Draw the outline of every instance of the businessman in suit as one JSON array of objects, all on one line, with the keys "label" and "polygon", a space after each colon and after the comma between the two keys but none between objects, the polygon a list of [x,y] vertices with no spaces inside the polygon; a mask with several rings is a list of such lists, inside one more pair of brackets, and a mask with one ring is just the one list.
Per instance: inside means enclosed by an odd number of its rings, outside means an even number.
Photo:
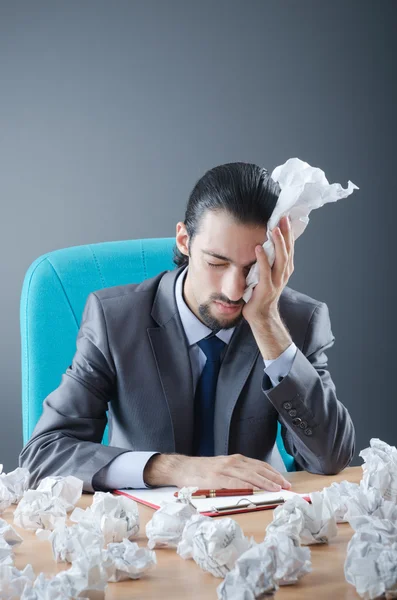
[{"label": "businessman in suit", "polygon": [[[20,464],[30,469],[32,486],[48,475],[74,475],[82,479],[86,491],[166,485],[280,490],[291,487],[272,459],[279,421],[286,450],[294,456],[297,467],[314,473],[335,474],[348,465],[354,453],[354,429],[349,413],[337,397],[324,352],[334,343],[327,305],[286,286],[294,267],[294,242],[288,218],[283,218],[274,232],[276,259],[271,269],[261,245],[266,241],[266,226],[281,190],[265,169],[247,163],[232,163],[209,170],[196,184],[190,196],[184,222],[177,223],[174,261],[178,268],[142,282],[99,290],[88,296],[77,340],[77,351],[58,388],[44,400],[43,413],[30,440],[20,454]],[[243,300],[247,274],[256,261],[259,267],[259,280],[248,303]],[[100,444],[109,415],[109,446]]]}]

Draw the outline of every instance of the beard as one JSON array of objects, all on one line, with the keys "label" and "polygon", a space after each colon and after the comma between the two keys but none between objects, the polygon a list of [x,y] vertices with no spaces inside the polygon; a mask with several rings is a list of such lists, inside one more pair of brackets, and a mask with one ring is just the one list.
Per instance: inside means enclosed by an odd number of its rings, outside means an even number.
[{"label": "beard", "polygon": [[220,318],[215,317],[211,312],[211,304],[213,300],[219,301],[232,306],[244,306],[244,302],[231,302],[223,297],[218,297],[216,298],[212,298],[205,303],[199,305],[198,310],[203,323],[215,333],[223,329],[228,329],[236,327],[243,319],[242,310],[238,315],[231,319],[219,317]]}]

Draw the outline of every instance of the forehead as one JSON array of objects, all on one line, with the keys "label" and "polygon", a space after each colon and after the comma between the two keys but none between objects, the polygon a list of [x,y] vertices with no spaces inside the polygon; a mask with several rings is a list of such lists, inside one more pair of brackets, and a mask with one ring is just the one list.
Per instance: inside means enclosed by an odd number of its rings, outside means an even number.
[{"label": "forehead", "polygon": [[239,223],[230,215],[224,211],[217,212],[213,211],[207,211],[203,216],[199,229],[196,235],[196,242],[198,247],[202,250],[209,251],[229,258],[238,264],[242,264],[255,259],[255,245],[262,244],[266,241],[266,226],[256,225],[250,225]]}]

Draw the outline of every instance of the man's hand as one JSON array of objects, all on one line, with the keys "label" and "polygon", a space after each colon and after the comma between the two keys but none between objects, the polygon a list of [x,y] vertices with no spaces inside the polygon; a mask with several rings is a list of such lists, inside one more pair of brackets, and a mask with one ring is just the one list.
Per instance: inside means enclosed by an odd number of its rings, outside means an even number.
[{"label": "man's hand", "polygon": [[279,491],[283,488],[290,489],[291,485],[282,475],[266,462],[246,457],[239,454],[211,457],[190,457],[176,454],[172,455],[160,454],[152,457],[146,465],[143,476],[146,483],[155,486],[174,485],[178,487],[191,486],[196,486],[202,489],[221,489],[246,488],[261,489],[271,491]]},{"label": "man's hand", "polygon": [[256,246],[256,253],[259,272],[259,280],[253,291],[251,298],[242,309],[242,314],[249,324],[256,340],[259,348],[264,359],[276,359],[292,342],[291,338],[282,321],[278,309],[279,299],[294,269],[293,259],[294,255],[294,240],[288,217],[283,217],[280,221],[280,226],[272,230],[275,247],[275,262],[271,269],[266,254],[261,246]]}]

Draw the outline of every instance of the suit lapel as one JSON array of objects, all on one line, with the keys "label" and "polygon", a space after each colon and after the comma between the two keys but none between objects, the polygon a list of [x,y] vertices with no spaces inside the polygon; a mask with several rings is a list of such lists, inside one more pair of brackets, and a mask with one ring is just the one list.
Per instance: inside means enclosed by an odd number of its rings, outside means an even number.
[{"label": "suit lapel", "polygon": [[148,328],[147,331],[157,366],[159,376],[168,406],[173,427],[175,452],[188,455],[192,454],[194,403],[192,373],[187,342],[175,300],[175,281],[183,269],[167,272],[161,279],[152,308],[152,316],[161,327]]},{"label": "suit lapel", "polygon": [[219,372],[216,397],[214,425],[215,445],[215,455],[221,455],[228,454],[229,434],[231,420],[234,408],[244,386],[259,354],[259,350],[251,330],[247,322],[244,319],[237,327],[230,341]]}]

